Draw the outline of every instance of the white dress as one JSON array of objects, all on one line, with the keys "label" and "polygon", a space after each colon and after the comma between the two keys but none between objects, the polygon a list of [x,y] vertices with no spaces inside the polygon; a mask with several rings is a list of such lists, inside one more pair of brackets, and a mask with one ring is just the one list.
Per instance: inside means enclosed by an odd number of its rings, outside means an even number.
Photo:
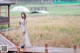
[{"label": "white dress", "polygon": [[21,18],[20,23],[20,25],[22,33],[26,31],[25,22],[25,20]]},{"label": "white dress", "polygon": [[20,22],[21,24],[20,25],[22,33],[25,32],[25,38],[24,36],[25,40],[24,39],[25,42],[25,47],[31,47],[31,43],[30,43],[27,31],[25,25],[25,20],[23,19],[22,18]]}]

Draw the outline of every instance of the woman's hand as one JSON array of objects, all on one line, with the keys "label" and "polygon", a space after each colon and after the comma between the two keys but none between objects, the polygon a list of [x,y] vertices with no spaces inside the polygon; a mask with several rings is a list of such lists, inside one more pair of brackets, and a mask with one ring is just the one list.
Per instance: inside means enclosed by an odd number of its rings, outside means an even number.
[{"label": "woman's hand", "polygon": [[23,32],[24,34],[26,33],[24,32]]},{"label": "woman's hand", "polygon": [[21,25],[21,22],[18,23]]},{"label": "woman's hand", "polygon": [[23,34],[24,36],[26,32],[23,32]]}]

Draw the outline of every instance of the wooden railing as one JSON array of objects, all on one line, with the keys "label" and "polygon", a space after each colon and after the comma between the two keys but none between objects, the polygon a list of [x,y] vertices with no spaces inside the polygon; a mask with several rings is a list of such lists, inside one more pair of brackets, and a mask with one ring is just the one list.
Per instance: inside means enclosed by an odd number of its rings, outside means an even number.
[{"label": "wooden railing", "polygon": [[4,34],[6,33],[0,32],[0,34],[1,34],[6,38],[11,41],[14,45],[18,45],[18,43],[14,42],[13,39],[12,39],[7,35]]},{"label": "wooden railing", "polygon": [[0,17],[0,25],[10,24],[9,23],[9,18],[7,17]]},{"label": "wooden railing", "polygon": [[29,7],[29,10],[32,11],[38,11],[42,10],[46,11],[49,10],[45,7]]},{"label": "wooden railing", "polygon": [[[45,52],[37,52],[37,53],[45,53],[49,53],[48,50],[48,44],[45,44]],[[24,51],[22,52],[18,46],[17,47],[17,53],[23,53],[24,53],[24,52],[26,48],[22,49]],[[77,45],[74,45],[73,48],[73,53],[77,53]],[[31,53],[36,53],[35,51]],[[53,53],[54,53],[54,52],[53,51]],[[59,53],[59,52],[58,51],[58,53]]]}]

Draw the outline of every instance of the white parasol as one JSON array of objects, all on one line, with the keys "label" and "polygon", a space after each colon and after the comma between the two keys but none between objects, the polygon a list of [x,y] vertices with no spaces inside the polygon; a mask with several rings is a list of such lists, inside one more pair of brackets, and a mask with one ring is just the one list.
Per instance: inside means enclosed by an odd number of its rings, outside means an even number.
[{"label": "white parasol", "polygon": [[17,6],[13,8],[12,7],[11,12],[30,12],[28,8],[21,6]]}]

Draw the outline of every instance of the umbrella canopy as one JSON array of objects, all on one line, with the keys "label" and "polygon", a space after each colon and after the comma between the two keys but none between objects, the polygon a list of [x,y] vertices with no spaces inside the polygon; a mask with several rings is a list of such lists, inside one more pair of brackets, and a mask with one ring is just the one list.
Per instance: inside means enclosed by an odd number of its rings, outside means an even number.
[{"label": "umbrella canopy", "polygon": [[17,6],[13,8],[12,7],[11,12],[30,12],[28,8],[21,6]]}]

